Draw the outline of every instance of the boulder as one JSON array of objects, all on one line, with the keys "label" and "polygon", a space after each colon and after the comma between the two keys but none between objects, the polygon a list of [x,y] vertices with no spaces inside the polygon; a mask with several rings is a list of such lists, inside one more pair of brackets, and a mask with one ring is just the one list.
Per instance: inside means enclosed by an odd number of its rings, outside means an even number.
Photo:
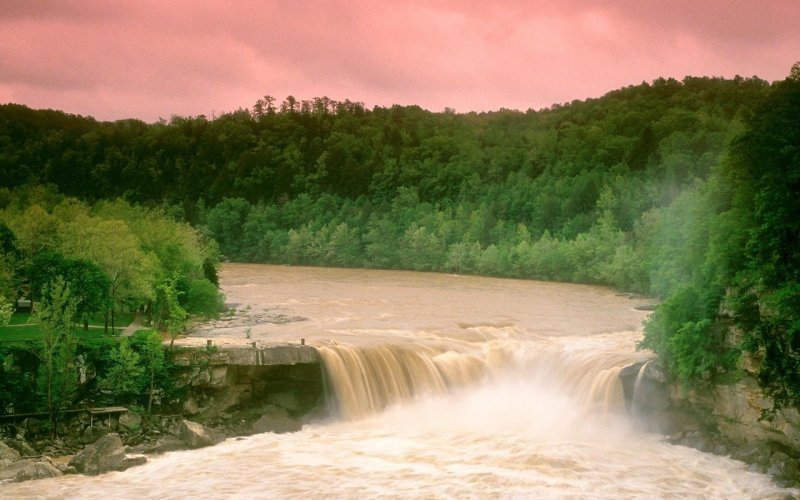
[{"label": "boulder", "polygon": [[266,401],[274,405],[285,409],[291,412],[298,412],[302,410],[302,407],[295,393],[293,392],[282,392],[278,393],[274,393],[267,395]]},{"label": "boulder", "polygon": [[97,442],[101,438],[111,433],[111,428],[104,426],[98,426],[96,425],[87,427],[83,433],[82,438],[82,442],[85,444],[91,444]]},{"label": "boulder", "polygon": [[119,470],[126,470],[132,467],[142,465],[146,463],[147,459],[144,455],[138,454],[132,455],[126,455],[121,466]]},{"label": "boulder", "polygon": [[21,458],[20,453],[16,450],[8,446],[0,440],[0,467],[4,467],[20,460]]},{"label": "boulder", "polygon": [[155,442],[139,445],[130,450],[137,453],[157,454],[172,451],[183,450],[187,448],[186,443],[175,436],[169,435],[165,435],[159,437]]},{"label": "boulder", "polygon": [[102,437],[95,443],[87,446],[70,460],[69,465],[74,467],[80,472],[85,474],[94,475],[110,471],[117,470],[121,467],[125,457],[125,448],[119,435],[115,433],[111,433]]},{"label": "boulder", "polygon": [[280,408],[273,408],[256,421],[252,426],[253,433],[263,433],[267,432],[280,433],[296,432],[302,429],[302,424],[296,420],[292,419],[284,409]]},{"label": "boulder", "polygon": [[200,407],[196,398],[194,395],[190,395],[183,401],[183,413],[187,415],[194,415],[200,412]]},{"label": "boulder", "polygon": [[191,448],[198,448],[218,444],[224,440],[225,436],[220,433],[205,427],[201,424],[184,419],[180,425],[179,438]]},{"label": "boulder", "polygon": [[118,421],[121,430],[127,432],[134,432],[138,431],[141,427],[142,423],[142,417],[137,413],[130,410],[121,414]]},{"label": "boulder", "polygon": [[38,455],[37,451],[29,444],[26,441],[18,439],[11,439],[4,442],[9,447],[15,450],[19,453],[21,457],[32,457]]},{"label": "boulder", "polygon": [[0,481],[9,480],[13,480],[18,472],[24,468],[36,462],[36,459],[23,459],[10,464],[4,467],[0,468]]},{"label": "boulder", "polygon": [[30,461],[33,463],[27,463],[16,472],[13,478],[16,482],[62,476],[62,472],[46,460],[39,461]]}]

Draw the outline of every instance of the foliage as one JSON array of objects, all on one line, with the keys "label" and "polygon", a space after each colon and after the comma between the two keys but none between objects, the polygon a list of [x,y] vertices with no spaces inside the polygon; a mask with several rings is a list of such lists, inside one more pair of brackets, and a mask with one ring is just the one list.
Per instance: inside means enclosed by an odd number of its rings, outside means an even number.
[{"label": "foliage", "polygon": [[[758,375],[760,383],[779,405],[800,406],[800,293],[800,259],[796,250],[800,244],[800,137],[800,81],[789,79],[774,85],[769,94],[749,118],[746,131],[732,142],[729,155],[712,173],[700,190],[682,195],[674,204],[649,219],[653,249],[649,253],[660,260],[651,277],[654,288],[668,298],[647,324],[645,344],[667,361],[672,371],[686,382],[697,382],[734,366],[739,350],[746,350],[761,360]],[[744,341],[738,342],[733,332],[741,332]]]},{"label": "foliage", "polygon": [[148,412],[151,412],[156,390],[160,387],[168,386],[167,368],[162,338],[157,332],[151,330],[142,334],[136,335],[133,340],[134,347],[138,349],[143,379],[143,386],[147,388],[147,406]]},{"label": "foliage", "polygon": [[216,286],[205,278],[192,280],[189,284],[182,305],[186,311],[191,311],[195,314],[208,318],[217,316],[220,312],[224,310],[224,297]]},{"label": "foliage", "polygon": [[100,268],[90,260],[82,259],[69,259],[56,252],[49,251],[37,254],[32,260],[27,273],[30,280],[34,299],[43,297],[53,281],[58,277],[62,278],[70,288],[75,305],[76,316],[84,322],[84,330],[88,329],[89,318],[94,314],[100,311],[105,307],[110,287],[110,281]]},{"label": "foliage", "polygon": [[170,337],[170,349],[173,345],[178,335],[184,331],[187,324],[188,316],[187,312],[180,304],[179,297],[182,293],[177,288],[177,280],[173,278],[165,281],[157,287],[158,295],[156,309],[159,322],[165,329]]},{"label": "foliage", "polygon": [[52,435],[56,434],[56,425],[62,412],[71,405],[77,389],[77,373],[74,365],[77,348],[77,340],[73,332],[76,307],[68,286],[62,278],[56,278],[48,288],[36,314],[36,319],[41,325],[41,341],[36,350],[39,359],[38,392],[43,398],[45,407],[49,415],[49,422]]},{"label": "foliage", "polygon": [[[798,72],[796,64],[789,79],[771,85],[754,77],[662,79],[610,92],[601,98],[553,105],[549,109],[484,113],[430,113],[417,106],[365,107],[359,103],[321,98],[277,102],[268,95],[253,107],[216,117],[177,117],[151,125],[133,120],[106,123],[53,111],[35,111],[15,104],[0,105],[0,184],[14,189],[1,193],[0,238],[6,256],[0,283],[7,297],[27,278],[19,269],[50,252],[93,262],[109,277],[108,312],[149,305],[172,339],[185,327],[188,313],[211,314],[219,304],[216,267],[219,258],[275,263],[402,268],[597,283],[656,295],[665,301],[647,323],[644,344],[659,353],[674,376],[686,384],[706,383],[735,368],[741,349],[763,358],[760,381],[780,402],[800,405],[799,233]],[[67,195],[95,202],[92,207]],[[53,184],[63,195],[41,185]],[[743,342],[732,331],[743,332]]]},{"label": "foliage", "polygon": [[140,363],[140,357],[138,353],[133,350],[128,339],[123,337],[119,342],[116,348],[111,351],[110,356],[110,367],[105,376],[101,382],[101,386],[110,391],[115,395],[119,397],[132,397],[137,395],[143,391],[143,379],[144,369]]},{"label": "foliage", "polygon": [[4,297],[0,296],[0,326],[8,325],[12,317],[14,308],[13,308],[12,304],[7,301]]}]

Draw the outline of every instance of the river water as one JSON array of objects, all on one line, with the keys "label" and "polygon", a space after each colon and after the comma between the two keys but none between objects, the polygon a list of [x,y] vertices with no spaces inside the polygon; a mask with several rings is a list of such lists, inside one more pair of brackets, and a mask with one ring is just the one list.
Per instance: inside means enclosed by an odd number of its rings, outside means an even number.
[{"label": "river water", "polygon": [[625,413],[622,389],[616,377],[621,367],[650,358],[648,353],[635,351],[645,313],[632,308],[641,302],[600,287],[422,273],[306,268],[229,264],[222,269],[222,283],[229,302],[237,304],[241,315],[197,330],[188,342],[204,343],[208,336],[218,343],[305,341],[319,348],[334,392],[335,418],[306,425],[301,432],[280,435],[264,434],[229,440],[212,448],[164,454],[135,469],[93,478],[76,476],[0,486],[0,497],[15,498],[575,498],[778,498],[797,493],[777,488],[767,476],[749,472],[743,463],[663,442],[662,436],[643,432]]}]

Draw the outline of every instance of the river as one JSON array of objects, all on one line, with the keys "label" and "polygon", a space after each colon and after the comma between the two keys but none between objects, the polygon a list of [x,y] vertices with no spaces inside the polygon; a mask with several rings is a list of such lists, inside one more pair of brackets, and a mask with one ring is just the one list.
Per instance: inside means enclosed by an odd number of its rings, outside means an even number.
[{"label": "river", "polygon": [[189,343],[211,337],[218,343],[305,341],[319,348],[334,392],[335,418],[308,424],[298,433],[278,435],[264,434],[229,440],[215,447],[151,457],[146,465],[97,477],[74,476],[0,486],[0,497],[19,498],[510,498],[779,498],[795,493],[776,487],[767,476],[749,472],[743,463],[664,442],[662,436],[645,432],[625,412],[621,386],[615,376],[623,366],[648,359],[651,354],[634,350],[646,313],[633,308],[642,302],[601,287],[423,273],[226,264],[220,277],[229,302],[237,305],[241,315],[197,329]]}]

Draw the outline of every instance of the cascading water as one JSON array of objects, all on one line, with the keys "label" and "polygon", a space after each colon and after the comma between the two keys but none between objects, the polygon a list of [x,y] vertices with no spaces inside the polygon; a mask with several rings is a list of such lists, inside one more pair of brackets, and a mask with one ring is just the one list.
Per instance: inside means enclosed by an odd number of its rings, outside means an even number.
[{"label": "cascading water", "polygon": [[[647,361],[649,354],[635,351],[643,315],[632,308],[629,300],[595,287],[426,274],[232,265],[223,269],[223,284],[230,301],[268,308],[279,297],[287,297],[279,307],[310,320],[286,325],[254,325],[253,339],[297,341],[302,337],[320,350],[337,417],[312,423],[294,434],[260,434],[193,451],[167,453],[131,470],[96,477],[74,476],[0,486],[1,498],[329,498],[780,498],[798,493],[776,487],[767,476],[749,472],[740,462],[665,443],[659,435],[644,433],[628,422],[619,374],[622,367]],[[239,330],[210,332],[223,337],[245,337]]]},{"label": "cascading water", "polygon": [[457,389],[510,377],[521,377],[554,387],[574,398],[582,408],[600,408],[605,411],[620,411],[624,409],[624,395],[619,373],[626,366],[639,361],[648,355],[626,349],[616,353],[610,350],[616,345],[630,343],[636,336],[635,332],[597,336],[587,343],[587,338],[555,338],[537,337],[527,340],[508,338],[506,329],[496,329],[495,335],[483,326],[482,337],[487,340],[478,344],[440,341],[436,346],[409,344],[386,344],[375,346],[341,345],[335,344],[319,348],[331,393],[329,398],[337,414],[344,419],[361,418],[416,397],[440,396]]}]

